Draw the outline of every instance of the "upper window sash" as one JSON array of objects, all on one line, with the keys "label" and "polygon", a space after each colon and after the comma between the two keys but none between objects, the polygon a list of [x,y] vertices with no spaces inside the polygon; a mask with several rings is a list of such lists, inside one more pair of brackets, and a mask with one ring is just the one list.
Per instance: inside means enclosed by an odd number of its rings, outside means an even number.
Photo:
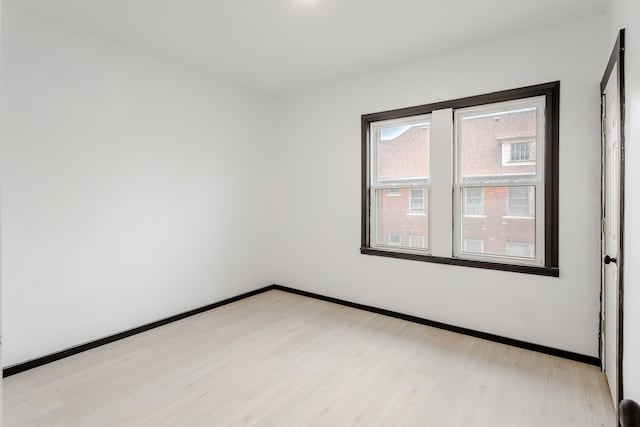
[{"label": "upper window sash", "polygon": [[430,167],[429,144],[426,145],[426,157],[421,161],[416,162],[413,168],[404,168],[398,167],[394,169],[394,162],[399,163],[393,157],[393,153],[383,153],[380,149],[385,146],[391,146],[393,141],[408,131],[413,131],[426,127],[426,132],[430,132],[431,114],[425,114],[409,117],[379,121],[370,124],[370,143],[371,157],[369,166],[370,174],[370,189],[416,186],[428,186],[430,182],[429,171]]},{"label": "upper window sash", "polygon": [[[485,186],[501,186],[518,185],[518,183],[533,182],[543,184],[545,176],[544,154],[545,146],[545,112],[546,96],[538,96],[512,101],[508,101],[458,109],[454,110],[454,125],[455,133],[454,137],[455,163],[455,185],[476,184],[481,184]],[[500,173],[491,172],[479,173],[472,173],[464,168],[461,143],[462,133],[462,126],[465,120],[487,117],[496,117],[524,111],[536,111],[536,130],[535,135],[527,135],[526,140],[535,141],[535,153],[531,158],[530,162],[535,162],[535,173],[528,171],[514,172],[500,168]],[[501,146],[501,141],[505,139],[519,139],[512,136],[506,137],[498,135],[495,139],[496,147]],[[524,162],[523,168],[529,166],[529,162]]]}]

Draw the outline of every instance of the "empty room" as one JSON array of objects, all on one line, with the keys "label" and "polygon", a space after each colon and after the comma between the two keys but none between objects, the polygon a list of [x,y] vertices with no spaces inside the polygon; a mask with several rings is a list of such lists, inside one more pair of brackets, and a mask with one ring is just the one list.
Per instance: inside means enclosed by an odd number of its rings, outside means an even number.
[{"label": "empty room", "polygon": [[457,1],[367,0],[1,0],[0,73],[0,253],[2,396],[2,426],[488,426],[640,426],[640,22],[639,0],[463,0]]}]

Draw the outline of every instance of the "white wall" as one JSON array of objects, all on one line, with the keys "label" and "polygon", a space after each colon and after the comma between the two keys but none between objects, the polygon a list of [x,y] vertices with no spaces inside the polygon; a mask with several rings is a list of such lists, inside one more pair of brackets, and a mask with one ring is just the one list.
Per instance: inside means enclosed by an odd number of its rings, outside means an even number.
[{"label": "white wall", "polygon": [[267,124],[264,100],[242,90],[105,40],[6,8],[2,18],[2,109],[3,127],[1,155],[2,206],[3,364],[8,366],[121,331],[269,284],[265,279],[263,265],[256,261],[263,227],[255,208],[262,205],[262,192],[254,184],[261,174],[262,140]]},{"label": "white wall", "polygon": [[640,238],[640,195],[638,191],[640,184],[640,114],[640,21],[640,3],[636,0],[615,0],[609,2],[607,40],[611,51],[620,28],[626,28],[626,49],[625,53],[626,65],[625,73],[626,79],[626,146],[625,242],[625,251],[624,340],[623,371],[624,397],[640,402]]},{"label": "white wall", "polygon": [[[0,226],[0,308],[2,303],[2,276],[1,271],[3,270],[2,261],[2,244],[1,233],[2,231]],[[2,52],[2,21],[3,9],[2,0],[0,0],[0,62],[1,64]],[[2,69],[0,66],[0,103],[3,97],[2,90],[2,81],[1,77],[2,73]],[[2,339],[2,330],[1,307],[0,309],[0,343],[1,345]],[[3,382],[0,381],[0,401],[3,401]],[[0,367],[4,365],[2,363],[3,359],[2,350],[2,346],[0,345]],[[0,420],[4,419],[3,416],[3,405],[0,405]],[[0,224],[1,222],[2,209],[0,202]],[[2,125],[0,117],[0,129]],[[2,425],[1,421],[0,425]]]},{"label": "white wall", "polygon": [[[428,59],[422,62],[348,80],[289,95],[279,100],[281,138],[277,150],[281,166],[273,183],[283,208],[273,220],[275,232],[281,242],[278,253],[274,254],[278,283],[336,297],[428,318],[434,320],[593,356],[598,356],[599,273],[599,146],[599,83],[607,52],[602,15]],[[554,278],[360,255],[360,114],[457,98],[561,79],[560,192],[560,278]]]}]

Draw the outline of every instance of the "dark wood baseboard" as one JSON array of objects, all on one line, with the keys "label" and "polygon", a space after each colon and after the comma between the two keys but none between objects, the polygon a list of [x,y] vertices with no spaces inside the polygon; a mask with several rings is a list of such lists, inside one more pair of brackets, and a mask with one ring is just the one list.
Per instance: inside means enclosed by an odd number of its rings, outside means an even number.
[{"label": "dark wood baseboard", "polygon": [[274,285],[270,285],[259,289],[248,292],[217,302],[150,323],[134,328],[106,337],[73,347],[25,362],[13,365],[3,368],[3,377],[7,377],[31,369],[92,349],[162,326],[192,316],[265,292],[274,289]]},{"label": "dark wood baseboard", "polygon": [[150,323],[93,341],[28,361],[3,368],[3,378],[31,369],[92,349],[198,314],[271,290],[278,290],[342,305],[429,326],[449,331],[521,348],[572,360],[597,366],[601,365],[600,358],[580,354],[478,331],[460,327],[380,308],[352,302],[276,284],[272,284],[253,291],[248,292],[217,302]]},{"label": "dark wood baseboard", "polygon": [[352,302],[292,288],[279,285],[273,285],[275,289],[342,305],[400,319],[433,327],[453,332],[471,336],[495,342],[525,349],[601,367],[601,361],[599,358],[536,344],[479,331],[447,324],[427,319],[362,304]]}]

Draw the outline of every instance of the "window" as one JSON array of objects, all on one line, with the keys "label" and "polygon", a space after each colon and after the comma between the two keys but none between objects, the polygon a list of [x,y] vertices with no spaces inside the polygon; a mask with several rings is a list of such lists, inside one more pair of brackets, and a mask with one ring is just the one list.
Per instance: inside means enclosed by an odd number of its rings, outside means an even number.
[{"label": "window", "polygon": [[508,187],[507,206],[507,216],[532,217],[534,214],[533,207],[535,203],[535,187],[531,186],[526,187]]},{"label": "window", "polygon": [[522,243],[506,242],[506,252],[509,256],[527,258],[535,258],[534,247],[532,244],[526,243]]},{"label": "window", "polygon": [[510,144],[510,161],[513,162],[530,161],[530,143],[526,142],[519,142]]},{"label": "window", "polygon": [[502,166],[508,166],[516,168],[520,166],[535,165],[537,148],[536,141],[537,137],[534,133],[533,135],[523,136],[507,136],[509,137],[499,136],[495,139],[500,146],[501,144],[502,158]]},{"label": "window", "polygon": [[558,276],[558,191],[559,81],[501,92],[362,116],[362,253],[457,265]]},{"label": "window", "polygon": [[464,191],[464,211],[465,215],[483,215],[483,188],[466,188]]},{"label": "window", "polygon": [[412,213],[424,213],[424,191],[421,189],[411,189],[410,197],[409,212]]},{"label": "window", "polygon": [[409,238],[409,247],[414,248],[425,249],[426,247],[426,241],[425,236],[421,235],[410,235]]},{"label": "window", "polygon": [[388,244],[394,246],[400,246],[401,244],[401,236],[398,234],[389,234],[388,240]]},{"label": "window", "polygon": [[[420,115],[410,117],[376,122],[371,125],[373,139],[371,164],[370,201],[374,206],[371,217],[370,240],[371,246],[388,251],[407,251],[425,254],[429,245],[429,221],[428,210],[430,182],[429,160],[430,132],[430,115]],[[425,240],[424,244],[414,245],[407,239],[408,235],[424,236]],[[400,235],[404,236],[404,245],[400,238]],[[396,197],[385,197],[391,194]]]},{"label": "window", "polygon": [[463,250],[464,252],[469,253],[475,253],[480,254],[484,252],[484,242],[483,240],[475,239],[464,239]]}]

